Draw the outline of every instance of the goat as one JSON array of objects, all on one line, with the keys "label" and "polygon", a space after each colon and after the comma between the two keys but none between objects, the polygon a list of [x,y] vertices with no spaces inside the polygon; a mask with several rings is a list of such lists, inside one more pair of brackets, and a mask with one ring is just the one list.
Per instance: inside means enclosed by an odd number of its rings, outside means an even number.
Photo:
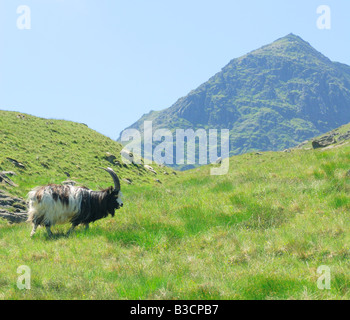
[{"label": "goat", "polygon": [[28,202],[29,208],[27,221],[33,223],[33,228],[30,235],[32,237],[35,233],[38,226],[45,226],[49,237],[52,237],[51,226],[58,224],[62,224],[71,223],[72,225],[67,234],[68,236],[77,225],[82,224],[88,229],[90,223],[106,217],[110,214],[113,218],[116,210],[123,206],[122,197],[119,178],[111,168],[99,168],[108,172],[114,180],[114,186],[101,191],[93,191],[85,187],[80,187],[68,185],[62,185],[50,184],[45,186],[37,187],[28,193]]}]

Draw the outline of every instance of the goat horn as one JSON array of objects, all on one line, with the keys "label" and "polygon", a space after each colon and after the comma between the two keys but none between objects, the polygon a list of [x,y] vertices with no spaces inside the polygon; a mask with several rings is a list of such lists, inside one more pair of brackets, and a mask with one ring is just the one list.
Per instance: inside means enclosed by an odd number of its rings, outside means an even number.
[{"label": "goat horn", "polygon": [[115,191],[119,192],[121,188],[120,186],[120,182],[118,177],[115,172],[114,172],[112,168],[108,167],[107,169],[100,167],[99,168],[103,170],[104,170],[109,173],[112,177],[114,182],[115,190]]}]

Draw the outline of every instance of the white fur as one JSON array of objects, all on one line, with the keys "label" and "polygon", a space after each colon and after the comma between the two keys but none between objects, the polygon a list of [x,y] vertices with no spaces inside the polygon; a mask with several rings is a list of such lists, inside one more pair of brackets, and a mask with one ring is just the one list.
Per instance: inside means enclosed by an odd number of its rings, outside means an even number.
[{"label": "white fur", "polygon": [[34,216],[38,218],[44,216],[43,224],[48,224],[52,226],[56,224],[63,224],[67,223],[71,220],[73,216],[77,214],[80,208],[81,200],[81,189],[73,186],[69,186],[70,190],[69,195],[69,202],[68,206],[64,204],[60,201],[54,201],[51,191],[50,187],[47,187],[44,191],[43,196],[40,202],[36,200],[35,196],[37,189],[32,190],[28,195],[29,205],[29,216],[28,221],[32,221]]},{"label": "white fur", "polygon": [[121,191],[119,191],[117,199],[118,204],[121,206],[123,205],[122,199],[122,195],[123,196]]}]

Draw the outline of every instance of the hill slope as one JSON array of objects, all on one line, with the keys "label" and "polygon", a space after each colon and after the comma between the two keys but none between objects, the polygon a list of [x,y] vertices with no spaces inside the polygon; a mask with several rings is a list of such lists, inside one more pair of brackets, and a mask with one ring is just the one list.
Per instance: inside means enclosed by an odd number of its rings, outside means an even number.
[{"label": "hill slope", "polygon": [[[15,188],[3,183],[0,188],[6,189],[13,194],[24,196],[32,187],[49,183],[60,183],[68,178],[95,189],[112,185],[110,177],[97,167],[112,167],[119,175],[123,188],[129,185],[121,179],[129,179],[134,184],[156,184],[155,179],[161,180],[173,171],[166,168],[160,168],[155,164],[157,175],[147,170],[141,165],[124,165],[119,154],[123,147],[118,143],[89,128],[85,125],[68,121],[43,119],[16,112],[0,111],[0,171],[13,171],[17,174],[10,179],[19,186]],[[18,165],[16,161],[24,166]]]},{"label": "hill slope", "polygon": [[320,147],[324,150],[335,148],[338,148],[350,143],[350,123],[349,123],[333,130],[308,141],[305,141],[296,147],[300,149],[301,148],[307,150],[315,147],[313,143],[316,141],[325,141],[324,146],[324,148]]},{"label": "hill slope", "polygon": [[[326,150],[307,150],[297,149],[290,152],[268,152],[261,154],[251,153],[230,158],[230,173],[225,176],[209,176],[209,165],[170,177],[160,186],[147,183],[127,187],[123,210],[118,211],[115,217],[97,221],[87,232],[80,228],[69,238],[62,235],[70,226],[56,226],[54,239],[48,239],[44,229],[39,229],[34,239],[29,238],[30,228],[27,224],[11,225],[0,219],[0,299],[350,299],[350,267],[348,262],[350,254],[350,196],[350,145]],[[19,290],[16,285],[18,275],[16,271],[21,264],[31,268],[31,290]],[[331,272],[331,290],[319,290],[317,285],[320,275],[317,271],[320,266],[328,266]],[[101,182],[100,177],[95,179],[96,170],[92,167],[86,167],[85,178],[93,184]],[[65,166],[72,169],[78,160],[66,156]],[[64,123],[68,126],[76,126],[84,135],[94,133],[80,125]],[[39,171],[43,169],[28,158],[24,164]],[[18,141],[11,146],[18,149],[15,156],[22,148]],[[100,136],[100,142],[118,146]],[[31,178],[38,179],[36,173],[26,178],[22,178],[28,182]],[[67,154],[71,154],[73,144],[66,147]],[[50,141],[46,140],[46,148],[53,148]],[[36,123],[44,120],[30,119]],[[90,157],[82,147],[85,157]],[[105,144],[100,152],[105,152]],[[58,121],[54,128],[58,130]]]},{"label": "hill slope", "polygon": [[[30,228],[27,224],[11,225],[0,218],[0,299],[350,299],[349,259],[350,227],[349,211],[350,207],[350,144],[343,144],[331,149],[296,149],[289,152],[268,152],[261,154],[254,153],[231,157],[229,174],[222,176],[209,176],[210,165],[176,175],[164,175],[164,184],[154,183],[153,173],[149,173],[138,167],[115,167],[121,177],[134,176],[136,183],[130,186],[123,184],[124,206],[113,218],[108,218],[95,222],[87,232],[80,228],[68,238],[63,235],[70,226],[54,226],[54,239],[48,239],[44,229],[39,230],[33,239],[29,238]],[[58,182],[66,178],[63,171],[67,171],[79,181],[93,187],[111,185],[110,178],[97,170],[96,166],[106,166],[105,151],[117,153],[122,146],[81,124],[55,120],[47,120],[12,112],[0,112],[1,130],[0,165],[2,169],[17,171],[18,175],[12,178],[18,187],[5,187],[12,192],[22,194],[37,183]],[[18,275],[16,271],[21,264],[31,269],[31,290],[19,290],[16,285]],[[331,269],[331,290],[321,290],[317,288],[318,268],[323,265]],[[23,167],[18,168],[8,158],[20,160]],[[349,128],[345,126],[338,130],[342,134]]]},{"label": "hill slope", "polygon": [[144,115],[141,119],[129,127],[143,131],[143,121],[152,120],[154,129],[163,128],[174,130],[178,128],[185,129],[212,128],[216,129],[225,128],[230,129],[230,151],[231,155],[244,153],[255,150],[281,150],[295,146],[305,140],[336,128],[350,121],[350,67],[341,63],[333,62],[313,48],[310,44],[293,34],[289,34],[273,43],[233,60],[218,73],[186,96],[181,98],[169,108]]}]

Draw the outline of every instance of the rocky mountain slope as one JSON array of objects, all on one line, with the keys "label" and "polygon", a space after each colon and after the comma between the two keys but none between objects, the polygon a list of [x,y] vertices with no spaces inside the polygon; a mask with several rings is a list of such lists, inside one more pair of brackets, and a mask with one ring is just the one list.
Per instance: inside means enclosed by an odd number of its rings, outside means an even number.
[{"label": "rocky mountain slope", "polygon": [[303,141],[319,135],[350,122],[350,67],[337,62],[333,62],[315,49],[307,42],[292,33],[281,39],[229,62],[221,71],[186,96],[181,98],[169,108],[159,111],[151,111],[128,128],[138,128],[142,133],[144,120],[153,120],[153,129],[164,128],[174,130],[178,128],[185,129],[212,128],[216,129],[225,128],[230,129],[230,154],[234,155],[256,150],[262,151],[273,150],[281,150],[295,146]]}]

